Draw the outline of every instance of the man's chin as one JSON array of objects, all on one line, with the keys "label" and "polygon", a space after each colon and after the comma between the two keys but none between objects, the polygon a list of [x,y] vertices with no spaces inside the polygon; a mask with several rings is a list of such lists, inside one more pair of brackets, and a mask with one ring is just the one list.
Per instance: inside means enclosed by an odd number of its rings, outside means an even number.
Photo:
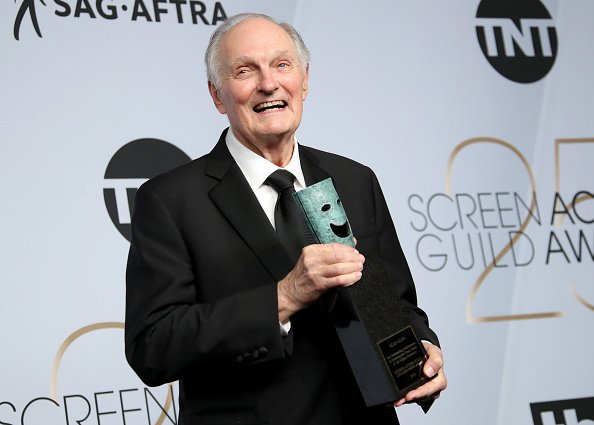
[{"label": "man's chin", "polygon": [[291,139],[295,133],[297,127],[292,126],[280,125],[274,125],[270,126],[265,126],[259,129],[255,134],[256,139],[273,141],[277,140],[280,141],[284,140]]}]

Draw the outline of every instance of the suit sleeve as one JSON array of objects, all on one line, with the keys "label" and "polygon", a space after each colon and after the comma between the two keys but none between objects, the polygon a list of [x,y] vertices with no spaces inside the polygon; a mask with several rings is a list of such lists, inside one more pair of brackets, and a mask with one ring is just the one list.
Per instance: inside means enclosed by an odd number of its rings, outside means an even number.
[{"label": "suit sleeve", "polygon": [[411,273],[396,232],[387,204],[376,176],[373,171],[369,170],[375,210],[375,225],[378,238],[378,251],[384,267],[394,281],[405,312],[419,339],[426,340],[434,344],[439,345],[438,337],[429,327],[428,319],[426,313],[418,307],[416,291]]},{"label": "suit sleeve", "polygon": [[147,385],[159,385],[177,380],[191,369],[211,370],[221,367],[248,367],[253,364],[285,357],[290,346],[290,336],[282,338],[279,329],[276,285],[267,284],[208,303],[199,303],[193,266],[183,235],[177,225],[169,208],[149,182],[139,189],[136,196],[132,224],[132,236],[126,276],[126,306],[125,349],[127,360],[138,375]]}]

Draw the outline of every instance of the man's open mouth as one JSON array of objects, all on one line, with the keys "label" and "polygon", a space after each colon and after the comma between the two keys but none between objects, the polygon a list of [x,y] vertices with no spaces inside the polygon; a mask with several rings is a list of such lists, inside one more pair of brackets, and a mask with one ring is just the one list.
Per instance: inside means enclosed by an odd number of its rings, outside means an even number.
[{"label": "man's open mouth", "polygon": [[350,228],[347,221],[344,224],[340,225],[335,225],[331,223],[330,224],[331,229],[335,235],[341,238],[345,238],[349,236],[350,234]]},{"label": "man's open mouth", "polygon": [[280,100],[276,100],[274,101],[264,102],[257,105],[253,108],[254,111],[258,113],[268,111],[270,110],[281,109],[285,108],[287,106],[287,102]]}]

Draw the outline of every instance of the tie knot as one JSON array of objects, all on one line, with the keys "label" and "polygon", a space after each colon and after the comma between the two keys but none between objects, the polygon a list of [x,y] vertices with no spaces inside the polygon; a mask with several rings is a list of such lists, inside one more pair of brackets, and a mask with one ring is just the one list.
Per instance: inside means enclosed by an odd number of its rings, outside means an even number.
[{"label": "tie knot", "polygon": [[279,169],[274,172],[266,179],[265,183],[269,185],[275,189],[279,193],[287,189],[292,187],[295,179],[294,175],[287,170]]}]

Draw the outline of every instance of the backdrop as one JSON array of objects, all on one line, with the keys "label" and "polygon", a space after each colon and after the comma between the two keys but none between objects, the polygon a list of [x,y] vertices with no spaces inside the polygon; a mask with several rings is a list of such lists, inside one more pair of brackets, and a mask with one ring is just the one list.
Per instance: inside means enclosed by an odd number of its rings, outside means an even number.
[{"label": "backdrop", "polygon": [[450,387],[426,416],[416,405],[398,409],[402,424],[594,425],[594,342],[591,329],[594,317],[594,24],[594,3],[588,0],[445,1],[263,0],[4,0],[0,5],[0,172],[2,189],[0,263],[0,425],[118,425],[173,424],[178,409],[176,385],[147,389],[129,369],[123,355],[124,278],[128,246],[130,209],[136,188],[150,176],[210,151],[227,120],[215,110],[208,94],[202,58],[209,35],[225,17],[243,11],[263,12],[296,25],[311,50],[310,92],[298,137],[301,143],[349,156],[371,166],[378,173],[418,288],[420,302],[442,340]]}]

